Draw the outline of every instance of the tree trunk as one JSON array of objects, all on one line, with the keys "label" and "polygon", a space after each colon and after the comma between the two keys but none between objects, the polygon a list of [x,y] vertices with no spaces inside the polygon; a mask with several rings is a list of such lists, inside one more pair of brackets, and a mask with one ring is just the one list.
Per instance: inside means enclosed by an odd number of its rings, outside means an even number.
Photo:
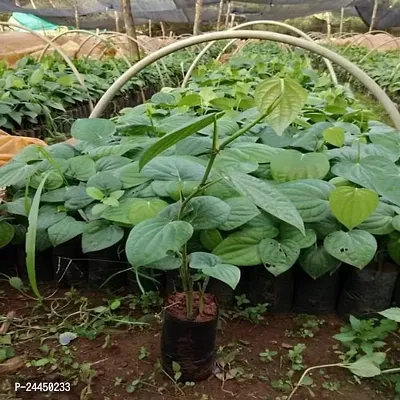
[{"label": "tree trunk", "polygon": [[75,18],[75,23],[76,29],[80,30],[80,24],[79,13],[77,5],[76,4],[74,8]]},{"label": "tree trunk", "polygon": [[370,29],[369,27],[369,32],[373,31],[375,27],[376,20],[379,4],[379,0],[374,0],[374,5],[371,20]]},{"label": "tree trunk", "polygon": [[344,20],[344,8],[341,8],[340,26],[339,30],[340,36],[343,32]]},{"label": "tree trunk", "polygon": [[228,29],[229,27],[230,18],[231,10],[231,2],[232,1],[228,0],[228,4],[226,16],[225,23],[225,29]]},{"label": "tree trunk", "polygon": [[330,39],[331,37],[331,27],[332,15],[329,11],[326,15],[327,31],[327,38]]},{"label": "tree trunk", "polygon": [[220,0],[218,16],[217,23],[217,29],[219,32],[220,28],[222,17],[224,5],[224,0]]},{"label": "tree trunk", "polygon": [[201,24],[202,20],[203,8],[203,0],[196,0],[195,16],[194,23],[193,31],[193,35],[198,35],[200,32]]},{"label": "tree trunk", "polygon": [[[124,20],[125,28],[127,34],[131,37],[135,39],[137,38],[135,24],[133,16],[130,0],[120,0],[121,8]],[[139,58],[139,49],[137,43],[133,42],[134,41],[129,40],[129,44],[130,50],[132,54],[132,57],[136,59]]]},{"label": "tree trunk", "polygon": [[116,30],[117,32],[121,32],[120,21],[120,13],[117,11],[114,12],[115,22]]}]

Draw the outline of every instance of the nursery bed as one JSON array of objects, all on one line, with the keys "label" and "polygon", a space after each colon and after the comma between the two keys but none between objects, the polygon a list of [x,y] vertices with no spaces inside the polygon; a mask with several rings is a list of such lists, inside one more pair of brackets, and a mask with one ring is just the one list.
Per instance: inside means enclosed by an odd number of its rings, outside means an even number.
[{"label": "nursery bed", "polygon": [[[86,393],[81,399],[124,399],[133,398],[142,400],[169,399],[199,399],[203,400],[240,399],[283,400],[288,393],[273,387],[272,381],[283,379],[290,368],[288,351],[301,342],[305,347],[303,364],[307,367],[338,362],[337,343],[331,336],[339,332],[341,323],[336,316],[323,316],[323,326],[310,338],[298,337],[295,316],[288,314],[276,316],[267,315],[260,324],[221,318],[218,342],[221,360],[231,361],[225,372],[236,370],[241,377],[226,381],[224,385],[216,376],[192,386],[177,385],[156,368],[160,353],[159,346],[161,325],[153,313],[147,315],[147,320],[153,320],[148,327],[131,329],[111,327],[91,340],[79,337],[68,345],[69,355],[57,356],[61,350],[57,340],[57,333],[48,331],[46,340],[21,338],[12,343],[17,357],[23,357],[25,366],[8,374],[0,374],[2,385],[0,389],[1,398],[8,399],[14,398],[11,388],[14,382],[64,382],[68,380],[61,374],[71,374],[68,381],[77,383],[69,393],[57,393],[51,394],[18,392],[16,397],[22,399],[76,399]],[[316,399],[388,400],[396,398],[394,392],[377,381],[362,380],[362,384],[356,382],[349,372],[336,368],[317,370],[312,375],[314,382],[309,388],[300,388],[292,399]],[[4,316],[11,311],[15,312],[17,318],[23,318],[26,324],[32,319],[33,332],[44,332],[59,322],[57,317],[49,321],[46,316],[50,309],[50,304],[55,305],[49,300],[44,301],[44,308],[37,307],[36,301],[30,301],[3,283],[0,287],[0,316]],[[57,349],[54,358],[54,362],[43,367],[37,366],[25,367],[29,361],[43,359],[43,345]],[[92,363],[91,396],[87,393],[88,381],[84,373],[73,375],[74,367],[78,372],[85,363]],[[104,304],[104,294],[85,292],[79,294],[95,304]],[[258,355],[266,349],[278,352],[273,361],[266,363],[261,361]],[[63,299],[65,294],[58,290],[51,299]],[[21,335],[23,330],[12,325],[8,332],[18,331]],[[297,371],[292,379],[293,384],[297,382],[301,373]],[[79,309],[77,303],[67,312],[71,314]],[[69,356],[70,360],[65,367],[60,366]],[[43,316],[40,320],[33,321],[36,316]],[[53,291],[49,288],[43,292],[49,293]],[[60,325],[58,333],[64,331]]]}]

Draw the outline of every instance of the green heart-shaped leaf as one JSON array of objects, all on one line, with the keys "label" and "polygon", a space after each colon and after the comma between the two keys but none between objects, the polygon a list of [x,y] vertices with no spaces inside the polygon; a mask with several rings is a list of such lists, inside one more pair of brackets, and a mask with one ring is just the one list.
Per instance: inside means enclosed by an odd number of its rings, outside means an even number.
[{"label": "green heart-shaped leaf", "polygon": [[361,269],[371,262],[375,255],[377,248],[377,242],[373,235],[365,231],[359,230],[355,230],[350,232],[338,231],[332,233],[325,238],[324,245],[329,254],[341,261]]},{"label": "green heart-shaped leaf", "polygon": [[337,188],[331,192],[329,200],[332,212],[338,220],[350,230],[357,226],[367,219],[376,209],[379,203],[379,197],[374,191],[367,189],[363,189],[347,186],[343,186]]},{"label": "green heart-shaped leaf", "polygon": [[329,171],[330,165],[328,160],[324,153],[310,153],[304,154],[295,150],[285,150],[272,158],[271,163],[271,170],[274,180],[278,182],[286,182],[304,179],[323,179]]}]

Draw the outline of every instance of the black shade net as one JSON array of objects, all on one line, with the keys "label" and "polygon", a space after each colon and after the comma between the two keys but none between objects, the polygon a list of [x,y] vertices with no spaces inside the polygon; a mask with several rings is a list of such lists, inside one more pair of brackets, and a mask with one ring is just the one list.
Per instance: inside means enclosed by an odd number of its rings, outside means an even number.
[{"label": "black shade net", "polygon": [[[115,14],[120,11],[119,0],[87,0],[83,5],[81,1],[71,0],[59,0],[60,4],[56,0],[40,2],[40,7],[33,9],[29,0],[19,0],[20,7],[16,5],[14,0],[0,0],[0,12],[23,12],[32,14],[59,25],[75,26],[77,14],[80,20],[80,27],[86,29],[115,29]],[[370,26],[374,0],[358,0],[354,1],[344,0],[316,0],[312,1],[292,0],[244,0],[240,1],[231,1],[230,12],[239,16],[240,20],[247,21],[263,19],[280,20],[311,15],[317,13],[329,11],[339,11],[342,7],[346,9],[346,13],[358,13],[366,25]],[[149,20],[173,23],[192,23],[195,15],[195,6],[196,0],[135,0],[131,2],[135,19],[138,24],[145,23]],[[400,27],[400,4],[390,0],[381,0],[375,24],[375,29],[385,29],[395,27]],[[217,21],[220,0],[203,0],[204,6],[202,18],[204,22]],[[227,0],[224,5],[224,16],[228,8]]]}]

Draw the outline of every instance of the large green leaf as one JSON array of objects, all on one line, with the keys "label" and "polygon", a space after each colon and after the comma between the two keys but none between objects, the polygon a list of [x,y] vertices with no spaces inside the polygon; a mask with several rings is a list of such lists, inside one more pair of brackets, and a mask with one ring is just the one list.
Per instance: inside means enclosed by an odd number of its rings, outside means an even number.
[{"label": "large green leaf", "polygon": [[312,125],[312,126],[296,135],[296,139],[293,143],[289,143],[291,147],[302,148],[312,152],[321,147],[322,144],[324,143],[323,134],[325,131],[333,126],[331,122],[319,122]]},{"label": "large green leaf", "polygon": [[396,322],[400,323],[400,308],[398,307],[393,307],[386,310],[379,312],[378,313],[386,318],[387,318]]},{"label": "large green leaf", "polygon": [[48,177],[47,181],[46,179],[45,189],[50,190],[54,190],[59,188],[65,183],[61,174],[55,171],[51,171],[49,172],[45,172],[39,173],[39,172],[30,177],[30,182],[29,180],[30,187],[36,189],[39,187],[40,183],[46,174]]},{"label": "large green leaf", "polygon": [[212,139],[208,137],[198,136],[191,136],[187,138],[180,141],[176,144],[175,153],[177,155],[186,155],[195,156],[203,154],[209,153],[212,147]]},{"label": "large green leaf", "polygon": [[92,176],[96,174],[96,165],[94,161],[88,156],[80,156],[72,158],[69,162],[69,168],[68,175],[78,180],[82,181],[86,181]]},{"label": "large green leaf", "polygon": [[79,119],[74,122],[71,128],[71,135],[76,139],[88,142],[95,143],[100,143],[106,138],[113,135],[116,131],[116,125],[111,121],[107,119],[93,118],[91,119]]},{"label": "large green leaf", "polygon": [[223,264],[220,258],[212,254],[200,252],[197,252],[190,254],[190,264],[189,264],[191,268],[200,270],[204,274],[219,280],[227,284],[233,289],[235,289],[240,280],[241,273],[239,268],[233,265],[229,264]]},{"label": "large green leaf", "polygon": [[169,197],[177,201],[182,198],[180,196],[186,197],[190,195],[193,191],[195,189],[200,185],[200,181],[154,181],[151,183],[151,187],[155,194],[160,197]]},{"label": "large green leaf", "polygon": [[229,148],[219,152],[214,162],[213,168],[218,171],[222,173],[236,172],[249,173],[256,171],[259,167],[257,163],[250,161],[249,157],[242,153],[236,152],[232,149]]},{"label": "large green leaf", "polygon": [[66,189],[64,197],[65,201],[64,205],[68,209],[73,210],[77,210],[82,209],[92,203],[95,200],[87,194],[85,186],[71,186]]},{"label": "large green leaf", "polygon": [[254,94],[256,103],[259,110],[263,114],[270,110],[272,106],[276,106],[268,116],[268,120],[272,127],[278,135],[282,135],[285,129],[296,119],[302,108],[305,104],[307,99],[307,92],[295,81],[289,78],[272,78],[258,84]]},{"label": "large green leaf", "polygon": [[31,204],[31,200],[29,197],[26,201],[24,197],[20,197],[22,198],[15,199],[14,201],[5,203],[1,205],[0,204],[1,210],[5,210],[10,214],[21,215],[25,217],[27,217],[29,213],[29,211]]},{"label": "large green leaf", "polygon": [[331,170],[334,175],[342,177],[357,184],[376,191],[381,194],[378,187],[383,176],[387,179],[400,176],[399,175],[398,167],[391,161],[383,157],[377,156],[370,156],[360,160],[359,162],[346,161],[342,161],[333,166]]},{"label": "large green leaf", "polygon": [[193,233],[193,227],[185,221],[171,221],[165,218],[157,217],[140,223],[133,228],[130,233],[126,243],[126,252],[128,260],[132,266],[139,267],[149,265],[166,257],[170,251],[179,252],[182,247],[189,240]]},{"label": "large green leaf", "polygon": [[206,250],[213,251],[223,240],[223,238],[220,232],[216,229],[211,229],[209,230],[204,230],[200,232],[200,239],[201,243]]},{"label": "large green leaf", "polygon": [[317,241],[317,237],[315,232],[311,229],[306,229],[305,236],[299,230],[294,227],[285,223],[281,223],[279,228],[280,232],[280,239],[285,240],[292,240],[297,243],[297,244],[301,249],[310,247]]},{"label": "large green leaf", "polygon": [[377,248],[377,243],[373,235],[365,231],[358,230],[348,232],[340,231],[334,232],[325,238],[324,245],[329,254],[343,262],[354,266],[360,269],[364,268],[374,258]]},{"label": "large green leaf", "polygon": [[219,227],[221,230],[228,231],[235,229],[241,226],[255,217],[261,213],[251,200],[245,197],[236,197],[234,198],[224,200],[230,207],[230,211],[228,219],[221,225]]},{"label": "large green leaf", "polygon": [[6,187],[14,185],[20,182],[25,180],[31,176],[35,173],[37,169],[37,165],[28,165],[24,163],[20,162],[10,162],[0,168],[0,187]]},{"label": "large green leaf", "polygon": [[246,157],[250,162],[257,163],[270,163],[274,156],[281,154],[285,151],[279,148],[273,147],[263,144],[257,143],[233,142],[232,146],[230,149],[232,153],[236,153],[242,157]]},{"label": "large green leaf", "polygon": [[133,225],[136,225],[143,221],[154,217],[158,215],[158,213],[167,207],[168,203],[160,199],[133,199],[129,212],[129,218]]},{"label": "large green leaf", "polygon": [[289,270],[296,262],[300,254],[300,248],[295,241],[288,239],[280,241],[280,242],[270,238],[266,238],[259,243],[259,250],[262,263],[266,265],[267,270],[275,276],[277,276]]},{"label": "large green leaf", "polygon": [[65,211],[60,211],[58,207],[50,204],[44,204],[39,210],[37,225],[37,229],[46,229],[64,219],[67,215]]},{"label": "large green leaf", "polygon": [[202,196],[200,197],[196,197],[190,200],[188,204],[189,212],[185,213],[183,219],[192,225],[195,230],[201,230],[217,228],[218,227],[228,220],[231,209],[227,203],[215,197],[207,196]]},{"label": "large green leaf", "polygon": [[395,229],[394,224],[394,220],[396,219],[394,211],[392,207],[386,203],[380,202],[374,213],[368,217],[365,221],[358,226],[358,229],[364,230],[369,232],[375,235],[385,235],[391,233]]},{"label": "large green leaf", "polygon": [[112,171],[123,168],[123,167],[128,165],[132,162],[129,158],[120,156],[112,155],[108,156],[106,156],[99,159],[96,163],[96,168],[99,172],[102,171]]},{"label": "large green leaf", "polygon": [[123,238],[124,234],[124,229],[116,225],[112,225],[107,221],[98,220],[89,222],[85,227],[82,237],[82,249],[83,253],[94,252],[102,250],[110,247],[118,243]]},{"label": "large green leaf", "polygon": [[373,181],[373,185],[375,190],[382,196],[394,204],[400,207],[400,176],[390,176],[385,174],[378,178],[377,175]]},{"label": "large green leaf", "polygon": [[345,367],[347,368],[355,375],[366,378],[374,377],[380,375],[382,373],[380,369],[373,361],[368,358],[370,356],[363,356],[356,361],[352,363]]},{"label": "large green leaf", "polygon": [[107,194],[117,191],[122,189],[122,184],[120,180],[115,176],[111,173],[106,171],[102,171],[104,172],[99,172],[90,178],[87,183],[87,187],[94,187],[98,189]]},{"label": "large green leaf", "polygon": [[14,236],[15,231],[13,225],[12,225],[5,221],[0,221],[0,249],[6,246],[10,243]]},{"label": "large green leaf", "polygon": [[77,221],[72,217],[68,216],[63,219],[50,227],[48,230],[48,235],[53,247],[55,247],[72,239],[82,234],[86,226],[85,222]]},{"label": "large green leaf", "polygon": [[323,133],[323,137],[325,141],[326,142],[333,145],[337,147],[341,147],[344,145],[345,139],[345,131],[343,128],[339,127],[335,126],[337,127],[333,127],[326,129]]},{"label": "large green leaf", "polygon": [[286,150],[278,154],[271,159],[271,170],[274,180],[278,182],[285,182],[303,179],[323,179],[327,174],[329,172],[330,166],[328,159],[323,153],[310,153],[304,154],[295,150]]},{"label": "large green leaf", "polygon": [[123,185],[123,188],[126,189],[138,186],[149,181],[150,179],[142,174],[139,170],[138,162],[134,162],[117,169],[112,172],[119,178]]},{"label": "large green leaf", "polygon": [[234,187],[244,195],[251,199],[256,205],[279,219],[298,228],[301,232],[305,233],[305,230],[302,218],[294,205],[279,189],[267,182],[245,174],[238,173],[234,173],[229,175],[231,181]]},{"label": "large green leaf", "polygon": [[42,195],[41,200],[43,202],[56,203],[60,203],[64,201],[67,190],[67,187],[63,187],[58,189],[47,192]]},{"label": "large green leaf", "polygon": [[141,157],[139,163],[139,169],[142,170],[145,165],[154,158],[183,139],[188,137],[192,135],[208,125],[214,122],[218,117],[223,115],[208,114],[208,115],[198,117],[180,126],[171,132],[167,134],[160,139],[146,150]]},{"label": "large green leaf", "polygon": [[299,258],[299,262],[304,271],[313,279],[317,279],[328,273],[333,274],[340,266],[342,262],[338,260],[330,255],[326,250],[324,246],[314,246],[303,250]]},{"label": "large green leaf", "polygon": [[350,230],[364,222],[376,209],[379,203],[379,198],[375,191],[368,189],[363,189],[347,186],[343,186],[337,188],[331,192],[329,200],[332,212],[338,220]]},{"label": "large green leaf", "polygon": [[393,232],[390,236],[390,238],[387,244],[387,249],[390,256],[394,262],[398,265],[400,265],[400,233],[398,232]]},{"label": "large green leaf", "polygon": [[331,215],[329,203],[329,198],[331,191],[336,187],[329,182],[318,180],[313,180],[302,180],[281,184],[277,187],[282,193],[288,199],[294,204],[301,216],[304,222],[308,223],[321,221]]},{"label": "large green leaf", "polygon": [[136,201],[142,199],[128,198],[119,202],[119,206],[115,207],[109,207],[101,213],[101,217],[110,221],[116,222],[122,224],[131,225],[133,226],[134,224],[131,218],[131,212],[132,208]]},{"label": "large green leaf", "polygon": [[178,156],[172,156],[168,157],[160,156],[150,162],[143,168],[142,173],[145,177],[161,181],[200,181],[205,173],[205,167],[199,164]]},{"label": "large green leaf", "polygon": [[261,231],[256,229],[249,228],[233,233],[225,239],[214,249],[213,253],[221,258],[224,263],[229,263],[240,266],[248,266],[259,265],[261,262],[261,258],[259,250],[259,243],[265,238],[269,237],[267,233],[272,233],[272,237],[276,236],[276,232]]}]

